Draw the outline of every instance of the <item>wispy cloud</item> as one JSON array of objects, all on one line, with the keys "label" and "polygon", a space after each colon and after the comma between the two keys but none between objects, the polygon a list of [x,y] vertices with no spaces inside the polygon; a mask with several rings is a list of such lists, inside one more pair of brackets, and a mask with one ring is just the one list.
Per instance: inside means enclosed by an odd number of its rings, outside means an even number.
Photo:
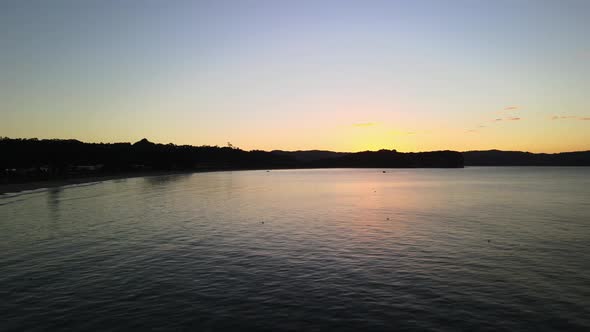
[{"label": "wispy cloud", "polygon": [[555,115],[550,118],[553,120],[570,119],[574,119],[577,117],[575,116],[564,116],[566,115],[559,116]]},{"label": "wispy cloud", "polygon": [[492,122],[509,121],[515,121],[522,120],[522,118],[521,117],[509,116],[507,117],[501,118],[497,118],[494,120],[492,120]]},{"label": "wispy cloud", "polygon": [[555,115],[550,118],[553,120],[563,120],[567,119],[578,120],[586,121],[590,120],[590,117],[586,117],[571,115]]},{"label": "wispy cloud", "polygon": [[488,127],[485,125],[479,124],[481,125],[477,125],[476,128],[465,130],[466,133],[475,133],[480,132],[481,129],[486,128]]},{"label": "wispy cloud", "polygon": [[355,127],[368,127],[375,126],[378,124],[373,122],[368,122],[366,123],[357,123],[352,125]]},{"label": "wispy cloud", "polygon": [[519,109],[519,107],[517,106],[508,106],[503,109],[506,111],[511,110],[513,111]]}]

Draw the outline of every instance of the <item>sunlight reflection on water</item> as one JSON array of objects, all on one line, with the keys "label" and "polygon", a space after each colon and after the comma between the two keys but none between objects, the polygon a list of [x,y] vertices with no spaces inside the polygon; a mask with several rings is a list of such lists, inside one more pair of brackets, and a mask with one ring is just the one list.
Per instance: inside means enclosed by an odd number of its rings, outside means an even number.
[{"label": "sunlight reflection on water", "polygon": [[414,330],[557,330],[590,328],[590,266],[590,168],[474,168],[441,170],[395,170],[347,169],[222,172],[112,180],[90,186],[63,188],[0,197],[0,298],[0,330],[93,329],[130,329],[134,328],[199,329],[323,330],[327,329]]}]

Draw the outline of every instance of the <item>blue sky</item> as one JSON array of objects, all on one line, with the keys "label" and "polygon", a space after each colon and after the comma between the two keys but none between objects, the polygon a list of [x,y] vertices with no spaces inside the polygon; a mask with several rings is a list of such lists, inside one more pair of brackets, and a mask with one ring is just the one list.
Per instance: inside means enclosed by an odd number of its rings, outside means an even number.
[{"label": "blue sky", "polygon": [[4,1],[0,3],[0,135],[13,137],[74,138],[86,141],[134,141],[145,137],[163,143],[224,145],[227,141],[246,149],[328,149],[346,151],[387,148],[409,151],[448,149],[466,150],[492,148],[549,152],[590,149],[590,103],[588,91],[590,84],[590,2],[580,1],[54,1]]}]

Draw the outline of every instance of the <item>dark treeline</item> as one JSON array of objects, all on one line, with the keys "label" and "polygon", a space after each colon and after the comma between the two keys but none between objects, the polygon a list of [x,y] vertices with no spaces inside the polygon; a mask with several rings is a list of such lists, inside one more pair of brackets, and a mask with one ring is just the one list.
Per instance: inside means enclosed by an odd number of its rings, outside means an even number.
[{"label": "dark treeline", "polygon": [[305,150],[291,151],[273,150],[272,153],[288,156],[295,159],[299,162],[307,163],[308,162],[312,162],[324,159],[329,159],[346,156],[351,153],[343,152],[337,152],[321,150]]},{"label": "dark treeline", "polygon": [[354,153],[346,153],[316,150],[306,151],[245,151],[230,145],[226,147],[177,145],[171,144],[156,144],[144,139],[135,143],[86,143],[75,140],[47,139],[49,140],[0,138],[0,179],[4,182],[12,182],[91,175],[130,173],[158,171],[178,171],[301,168],[313,168],[430,167],[497,166],[590,166],[590,151],[549,154],[537,154],[525,152],[496,150],[459,152],[445,151],[414,153],[400,153],[392,150],[369,151]]},{"label": "dark treeline", "polygon": [[[551,154],[514,151],[486,150],[488,151],[472,151],[462,152],[465,166],[590,166],[590,151],[568,152]],[[290,156],[305,162],[312,162],[324,159],[329,159],[351,155],[350,153],[346,153],[327,151],[314,150],[310,151],[272,151],[276,153]],[[415,157],[422,158],[430,153],[421,153]],[[358,155],[354,159],[348,162],[352,164],[358,160]],[[411,154],[403,154],[409,157]]]},{"label": "dark treeline", "polygon": [[490,150],[486,151],[473,151],[463,152],[466,166],[590,166],[590,151],[568,152],[551,154],[541,153],[534,153],[515,151],[509,151]]},{"label": "dark treeline", "polygon": [[378,151],[368,151],[348,154],[341,156],[325,159],[321,159],[310,162],[314,167],[325,168],[337,168],[341,167],[354,168],[375,167],[386,168],[390,167],[399,168],[454,168],[463,167],[463,157],[460,152],[448,151],[425,152],[419,153],[400,153],[393,150],[380,150]]},{"label": "dark treeline", "polygon": [[156,144],[144,139],[135,143],[86,143],[75,140],[43,139],[20,139],[0,138],[0,176],[4,182],[24,181],[90,175],[159,171],[222,170],[255,169],[357,167],[463,167],[463,156],[457,152],[447,151],[420,153],[399,153],[394,150],[382,150],[373,152],[345,153],[303,152],[307,158],[280,151],[267,152],[263,151],[245,151],[230,145],[226,147],[177,145],[171,144]]},{"label": "dark treeline", "polygon": [[75,140],[66,140],[50,139],[46,140],[28,139],[12,139],[2,138],[0,142],[0,167],[4,172],[21,170],[25,169],[30,172],[38,169],[50,175],[63,175],[95,171],[100,171],[109,173],[154,170],[229,169],[268,168],[292,167],[295,161],[291,158],[262,151],[244,151],[230,146],[226,147],[202,146],[197,147],[185,145],[181,146],[170,144],[156,144],[144,139],[133,144],[129,143],[85,143]]}]

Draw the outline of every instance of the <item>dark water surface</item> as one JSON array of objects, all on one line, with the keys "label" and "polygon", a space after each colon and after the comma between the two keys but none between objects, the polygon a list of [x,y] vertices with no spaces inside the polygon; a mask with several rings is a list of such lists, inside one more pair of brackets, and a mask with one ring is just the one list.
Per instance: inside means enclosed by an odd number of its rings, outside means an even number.
[{"label": "dark water surface", "polygon": [[0,195],[0,331],[44,330],[270,330],[352,330],[537,331],[590,330],[590,168],[473,168],[444,170],[309,170],[226,172],[127,179],[16,195]]}]

